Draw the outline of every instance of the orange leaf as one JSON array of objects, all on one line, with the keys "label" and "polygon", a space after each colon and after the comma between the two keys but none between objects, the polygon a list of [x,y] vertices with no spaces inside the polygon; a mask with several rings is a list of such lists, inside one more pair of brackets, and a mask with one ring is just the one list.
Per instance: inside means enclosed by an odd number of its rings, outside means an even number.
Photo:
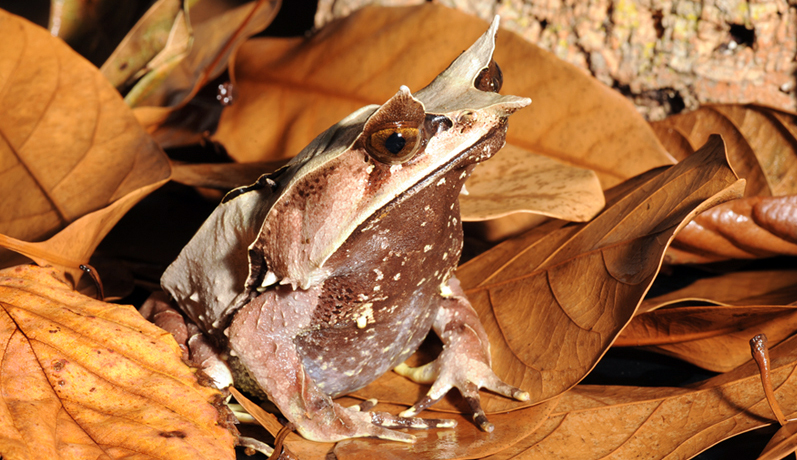
[{"label": "orange leaf", "polygon": [[708,307],[681,307],[660,309],[636,316],[623,331],[613,346],[643,346],[657,352],[676,357],[715,372],[727,372],[750,360],[750,338],[759,333],[765,333],[771,344],[776,344],[790,336],[797,328],[797,306],[712,306]]},{"label": "orange leaf", "polygon": [[[774,416],[766,400],[756,364],[751,361],[731,372],[712,378],[693,388],[681,388],[613,386],[579,386],[559,397],[559,404],[550,418],[534,433],[514,446],[489,459],[495,460],[512,458],[535,459],[559,458],[584,460],[641,458],[660,459],[690,458],[724,439],[773,423]],[[794,417],[797,413],[797,340],[792,338],[773,349],[770,356],[772,361],[771,372],[776,397],[785,413]]]},{"label": "orange leaf", "polygon": [[[0,244],[20,251],[39,261],[46,260],[75,268],[86,261],[102,238],[122,215],[140,199],[166,181],[170,173],[168,161],[159,147],[143,130],[116,91],[94,67],[45,30],[0,10],[0,19],[8,45],[0,49],[0,60],[9,64],[0,69],[1,103],[4,109],[0,119],[0,158],[6,165],[0,176],[0,192],[4,197],[0,221],[0,233],[7,235]],[[68,225],[72,229],[63,236],[54,237],[47,243],[25,243],[47,238]],[[4,250],[0,257],[6,267],[13,258]],[[103,209],[93,217],[80,219],[86,214]]]},{"label": "orange leaf", "polygon": [[699,301],[721,305],[785,305],[797,302],[797,270],[793,269],[779,270],[742,271],[732,272],[720,275],[697,279],[687,286],[659,296],[645,299],[639,309],[639,313],[650,311],[666,306],[678,304],[694,304]]},{"label": "orange leaf", "polygon": [[72,459],[122,457],[126,458],[209,459],[234,458],[235,435],[220,425],[220,413],[214,405],[221,400],[220,392],[197,384],[195,373],[181,361],[181,351],[171,336],[143,319],[133,307],[103,303],[74,292],[47,269],[33,266],[20,266],[0,271],[0,341],[3,353],[0,377],[0,450],[7,459],[63,458]]},{"label": "orange leaf", "polygon": [[675,240],[666,257],[667,263],[704,263],[730,259],[746,259],[768,257],[779,255],[797,255],[797,195],[770,197],[750,197],[721,204],[701,214],[688,224]]}]

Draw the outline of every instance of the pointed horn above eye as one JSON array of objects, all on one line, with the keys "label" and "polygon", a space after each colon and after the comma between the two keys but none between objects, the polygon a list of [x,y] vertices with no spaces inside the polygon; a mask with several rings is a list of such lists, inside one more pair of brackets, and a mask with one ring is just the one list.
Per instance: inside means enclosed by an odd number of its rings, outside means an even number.
[{"label": "pointed horn above eye", "polygon": [[487,31],[469,48],[458,57],[426,87],[415,93],[415,97],[424,104],[427,113],[446,113],[461,109],[479,109],[497,105],[503,106],[508,113],[523,107],[531,103],[530,99],[516,96],[502,95],[492,92],[486,92],[475,88],[474,83],[481,72],[489,67],[496,45],[495,40],[500,20],[499,15],[495,17]]}]

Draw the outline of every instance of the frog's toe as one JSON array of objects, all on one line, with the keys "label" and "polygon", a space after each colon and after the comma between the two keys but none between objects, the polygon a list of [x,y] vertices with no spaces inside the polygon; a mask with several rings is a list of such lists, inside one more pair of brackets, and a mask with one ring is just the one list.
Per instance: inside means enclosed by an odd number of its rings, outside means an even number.
[{"label": "frog's toe", "polygon": [[384,412],[372,412],[372,423],[383,427],[394,428],[430,429],[435,428],[453,428],[457,424],[456,420],[448,419],[432,419],[411,417],[397,416]]},{"label": "frog's toe", "polygon": [[375,407],[378,402],[376,399],[370,399],[363,401],[358,404],[348,407],[348,409],[360,412],[365,412],[369,411],[374,407]]}]

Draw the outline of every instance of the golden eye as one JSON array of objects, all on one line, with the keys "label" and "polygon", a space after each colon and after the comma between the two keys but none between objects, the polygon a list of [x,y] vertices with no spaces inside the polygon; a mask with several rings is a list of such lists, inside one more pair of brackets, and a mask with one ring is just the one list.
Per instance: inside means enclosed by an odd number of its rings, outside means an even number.
[{"label": "golden eye", "polygon": [[371,156],[384,163],[395,164],[401,163],[411,158],[417,150],[420,139],[419,129],[415,127],[409,127],[395,126],[388,128],[380,129],[371,134],[366,143],[366,149]]}]

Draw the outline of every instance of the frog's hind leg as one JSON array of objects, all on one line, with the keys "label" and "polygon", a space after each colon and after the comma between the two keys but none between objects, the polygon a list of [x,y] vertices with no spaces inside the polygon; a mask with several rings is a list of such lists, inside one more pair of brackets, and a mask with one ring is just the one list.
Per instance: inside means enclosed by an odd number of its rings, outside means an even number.
[{"label": "frog's hind leg", "polygon": [[[406,442],[414,442],[414,436],[388,428],[429,428],[453,426],[453,421],[398,417],[385,413],[361,411],[361,407],[346,408],[334,402],[310,377],[306,370],[293,339],[306,328],[318,298],[318,289],[292,291],[289,287],[280,287],[275,290],[270,290],[257,297],[237,311],[227,331],[231,352],[245,369],[252,382],[262,389],[305,438],[318,441],[336,441],[348,438],[373,436],[383,439]],[[240,376],[236,374],[236,387],[242,383]]]},{"label": "frog's hind leg", "polygon": [[431,390],[413,406],[399,415],[405,417],[412,417],[441,399],[451,389],[456,387],[469,405],[474,415],[474,421],[483,431],[493,431],[493,426],[487,419],[481,406],[479,388],[485,388],[508,397],[523,401],[529,401],[529,394],[502,381],[492,370],[488,337],[475,311],[465,296],[457,279],[452,277],[448,284],[450,295],[442,297],[433,327],[443,342],[443,351],[437,359],[416,369],[403,364],[393,369],[398,373],[419,383],[432,384]]}]

